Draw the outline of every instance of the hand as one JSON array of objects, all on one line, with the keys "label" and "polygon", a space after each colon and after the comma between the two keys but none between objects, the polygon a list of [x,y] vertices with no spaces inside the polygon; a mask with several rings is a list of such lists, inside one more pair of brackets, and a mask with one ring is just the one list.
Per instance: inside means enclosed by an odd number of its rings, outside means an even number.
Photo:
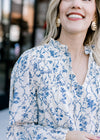
[{"label": "hand", "polygon": [[98,138],[95,136],[86,132],[82,131],[69,131],[66,136],[66,140],[100,140],[100,138]]}]

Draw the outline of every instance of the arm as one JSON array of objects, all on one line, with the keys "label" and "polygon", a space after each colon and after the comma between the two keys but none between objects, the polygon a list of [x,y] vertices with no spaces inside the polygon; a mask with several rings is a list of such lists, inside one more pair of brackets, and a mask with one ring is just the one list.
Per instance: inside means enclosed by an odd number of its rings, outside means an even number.
[{"label": "arm", "polygon": [[[10,119],[9,123],[8,132],[7,136],[8,140],[40,140],[64,140],[82,140],[80,139],[89,140],[96,140],[98,139],[94,136],[83,132],[78,131],[68,132],[68,130],[66,129],[59,128],[55,129],[48,126],[43,126],[38,124],[38,111],[36,91],[38,90],[38,87],[35,81],[35,79],[32,81],[34,81],[31,85],[31,77],[33,78],[30,73],[29,69],[29,65],[30,65],[27,57],[25,56],[21,58],[20,58],[16,64],[13,70],[11,78],[10,98]],[[33,85],[32,86],[32,87],[29,86]]]},{"label": "arm", "polygon": [[46,140],[44,139],[53,140],[64,140],[66,136],[67,130],[62,128],[54,129],[48,126],[46,126],[38,125],[37,112],[37,103],[36,94],[37,86],[35,82],[34,81],[32,92],[30,89],[30,83],[31,81],[29,80],[31,75],[30,76],[29,69],[29,62],[27,57],[25,56],[18,60],[13,70],[11,78],[10,95],[10,108],[9,106],[10,112],[10,117],[8,130],[7,135],[7,139],[10,140],[34,140]]}]

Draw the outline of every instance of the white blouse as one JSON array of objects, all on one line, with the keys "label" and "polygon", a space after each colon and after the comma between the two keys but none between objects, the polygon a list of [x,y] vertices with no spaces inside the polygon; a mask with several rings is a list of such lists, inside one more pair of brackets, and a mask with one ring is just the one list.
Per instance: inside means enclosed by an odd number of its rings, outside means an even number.
[{"label": "white blouse", "polygon": [[79,85],[74,74],[72,70],[71,57],[70,53],[68,51],[68,47],[59,43],[59,42],[51,38],[50,42],[42,46],[35,47],[23,53],[16,63],[13,70],[11,78],[10,99],[10,119],[7,134],[7,138],[10,140],[65,140],[66,134],[69,131],[77,130],[81,131],[85,131],[92,134],[96,135],[100,135],[100,67],[96,63],[93,58],[91,49],[89,47],[85,47],[85,53],[90,54],[89,57],[88,71],[83,85]]}]

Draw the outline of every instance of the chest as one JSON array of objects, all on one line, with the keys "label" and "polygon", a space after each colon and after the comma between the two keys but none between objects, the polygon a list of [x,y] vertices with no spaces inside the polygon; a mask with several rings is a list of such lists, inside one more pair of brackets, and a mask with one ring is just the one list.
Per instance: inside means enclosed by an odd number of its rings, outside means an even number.
[{"label": "chest", "polygon": [[89,55],[84,55],[83,58],[77,58],[73,60],[72,61],[72,70],[76,77],[76,81],[81,85],[83,85],[87,76],[87,73],[88,75],[90,64],[89,66],[90,61],[89,60]]},{"label": "chest", "polygon": [[[63,60],[57,59],[56,58],[54,62],[50,60],[46,60],[43,66],[37,66],[39,67],[39,71],[37,71],[37,73],[41,73],[39,86],[38,91],[38,99],[41,100],[41,105],[45,104],[46,105],[52,108],[59,105],[60,106],[67,111],[71,110],[76,109],[74,110],[79,111],[79,108],[86,110],[88,107],[90,112],[93,108],[93,106],[96,106],[98,101],[98,91],[97,93],[98,87],[98,83],[96,83],[96,77],[95,77],[90,74],[91,72],[92,71],[88,71],[88,72],[84,85],[80,86],[76,79],[76,78],[75,74],[73,74],[69,59],[67,60],[61,59]],[[77,104],[77,107],[74,106]],[[38,102],[40,102],[39,100]],[[65,105],[65,109],[64,107]]]}]

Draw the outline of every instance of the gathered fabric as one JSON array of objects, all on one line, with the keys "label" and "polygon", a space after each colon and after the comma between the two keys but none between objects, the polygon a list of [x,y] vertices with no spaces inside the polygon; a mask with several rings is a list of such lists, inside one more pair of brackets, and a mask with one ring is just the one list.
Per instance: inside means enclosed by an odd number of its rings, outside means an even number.
[{"label": "gathered fabric", "polygon": [[46,44],[42,46],[38,46],[31,49],[23,53],[18,60],[15,65],[13,69],[11,77],[10,96],[10,100],[9,109],[10,117],[9,124],[7,132],[7,139],[10,140],[64,140],[68,131],[77,131],[75,130],[84,131],[96,135],[100,135],[100,67],[96,63],[93,57],[91,47],[84,47],[85,54],[89,55],[88,70],[84,82],[81,86],[77,81],[75,74],[73,73],[71,55],[68,50],[68,47],[51,38],[51,40]]}]

